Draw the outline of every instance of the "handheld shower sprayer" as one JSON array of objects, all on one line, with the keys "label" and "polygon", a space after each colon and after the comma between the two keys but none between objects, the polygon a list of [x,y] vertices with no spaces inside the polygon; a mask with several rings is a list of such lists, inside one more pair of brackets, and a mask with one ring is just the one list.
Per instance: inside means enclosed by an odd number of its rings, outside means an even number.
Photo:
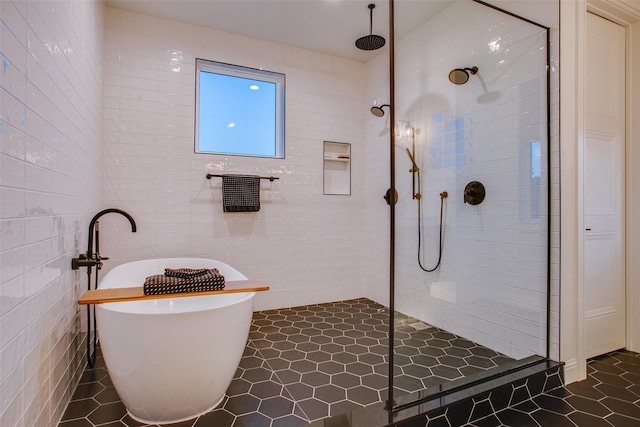
[{"label": "handheld shower sprayer", "polygon": [[420,172],[421,170],[416,161],[416,137],[420,132],[420,128],[414,128],[409,121],[397,121],[395,127],[396,135],[399,141],[411,141],[410,149],[408,146],[404,149],[410,160],[412,165],[409,171],[412,175],[412,199],[421,199],[421,189],[420,191],[421,181]]},{"label": "handheld shower sprayer", "polygon": [[444,200],[448,197],[448,192],[444,191],[439,194],[440,198],[439,242],[438,257],[436,265],[432,268],[427,268],[423,266],[422,255],[422,209],[421,178],[420,169],[417,164],[415,154],[415,136],[418,130],[412,127],[410,133],[412,137],[412,144],[411,149],[405,148],[406,151],[412,163],[412,168],[408,171],[412,173],[412,189],[413,199],[418,200],[417,207],[418,249],[417,253],[418,264],[421,269],[426,272],[433,272],[438,269],[442,261],[443,241]]},{"label": "handheld shower sprayer", "polygon": [[411,172],[419,172],[420,170],[415,161],[414,155],[413,155],[409,149],[410,148],[405,148],[406,151],[412,163],[413,167],[410,171]]},{"label": "handheld shower sprayer", "polygon": [[[416,162],[415,139],[420,130],[419,128],[414,128],[410,122],[397,122],[395,132],[400,134],[400,140],[407,140],[410,135],[411,143],[411,148],[404,148],[411,162],[412,166],[409,170],[412,175],[412,198],[418,201],[417,206],[418,250],[417,249],[418,266],[425,272],[433,272],[438,269],[442,261],[444,225],[444,207],[445,201],[448,197],[448,191],[443,191],[439,194],[440,198],[440,217],[439,226],[438,255],[437,262],[433,268],[427,268],[423,265],[422,256],[422,207],[421,182],[420,169]],[[374,105],[371,109],[371,113],[377,117],[384,117],[384,112],[383,107],[390,107],[389,103],[378,106]],[[384,197],[388,205],[394,205],[397,201],[397,190],[393,196],[390,188]],[[477,71],[477,67],[473,69],[467,69],[474,75]],[[468,81],[468,73],[464,70],[459,70],[466,75]],[[396,129],[402,124],[405,125],[400,129]]]}]

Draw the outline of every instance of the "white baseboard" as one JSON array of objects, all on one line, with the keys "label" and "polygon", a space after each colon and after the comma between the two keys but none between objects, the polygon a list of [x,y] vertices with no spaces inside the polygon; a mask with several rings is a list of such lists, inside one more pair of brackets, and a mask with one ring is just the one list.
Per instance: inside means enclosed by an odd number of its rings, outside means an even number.
[{"label": "white baseboard", "polygon": [[578,381],[583,380],[580,377],[577,360],[572,358],[571,360],[565,361],[564,368],[564,377],[565,385]]}]

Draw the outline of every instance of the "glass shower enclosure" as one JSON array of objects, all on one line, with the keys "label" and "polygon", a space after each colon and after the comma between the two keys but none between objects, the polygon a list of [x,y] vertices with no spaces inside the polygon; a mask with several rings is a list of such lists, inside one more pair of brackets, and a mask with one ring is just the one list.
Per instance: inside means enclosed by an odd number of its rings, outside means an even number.
[{"label": "glass shower enclosure", "polygon": [[[550,209],[549,28],[522,17],[479,1],[440,2],[436,15],[415,29],[393,28],[395,36],[390,52],[391,77],[390,92],[391,189],[397,191],[397,202],[390,206],[391,231],[390,314],[393,327],[390,331],[389,410],[394,410],[467,387],[550,358],[550,294],[551,220]],[[390,2],[395,18],[410,16],[418,2]]]}]

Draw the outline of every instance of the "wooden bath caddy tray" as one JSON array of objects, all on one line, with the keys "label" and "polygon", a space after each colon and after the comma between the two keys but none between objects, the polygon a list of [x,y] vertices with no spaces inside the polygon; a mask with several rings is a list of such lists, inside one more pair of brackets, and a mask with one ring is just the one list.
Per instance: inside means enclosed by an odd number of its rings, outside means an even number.
[{"label": "wooden bath caddy tray", "polygon": [[186,293],[176,293],[156,295],[145,295],[142,287],[116,288],[89,290],[84,293],[78,301],[79,305],[95,304],[130,301],[159,299],[166,298],[175,298],[221,294],[230,293],[268,291],[269,287],[257,280],[241,280],[239,281],[226,281],[224,289],[215,291],[192,292]]}]

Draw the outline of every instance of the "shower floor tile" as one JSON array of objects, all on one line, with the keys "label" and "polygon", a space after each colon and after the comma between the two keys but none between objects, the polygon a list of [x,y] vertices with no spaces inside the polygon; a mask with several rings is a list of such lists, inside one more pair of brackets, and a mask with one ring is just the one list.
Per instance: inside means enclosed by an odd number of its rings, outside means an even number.
[{"label": "shower floor tile", "polygon": [[[346,301],[255,312],[245,352],[223,402],[218,408],[194,420],[171,424],[172,427],[239,427],[243,426],[288,427],[304,426],[311,422],[387,400],[388,374],[388,308],[364,298]],[[397,312],[395,319],[394,383],[398,394],[412,392],[462,378],[474,373],[496,367],[512,359],[460,337]],[[129,426],[142,426],[127,415],[109,378],[103,359],[98,355],[95,368],[86,370],[58,427]]]}]

